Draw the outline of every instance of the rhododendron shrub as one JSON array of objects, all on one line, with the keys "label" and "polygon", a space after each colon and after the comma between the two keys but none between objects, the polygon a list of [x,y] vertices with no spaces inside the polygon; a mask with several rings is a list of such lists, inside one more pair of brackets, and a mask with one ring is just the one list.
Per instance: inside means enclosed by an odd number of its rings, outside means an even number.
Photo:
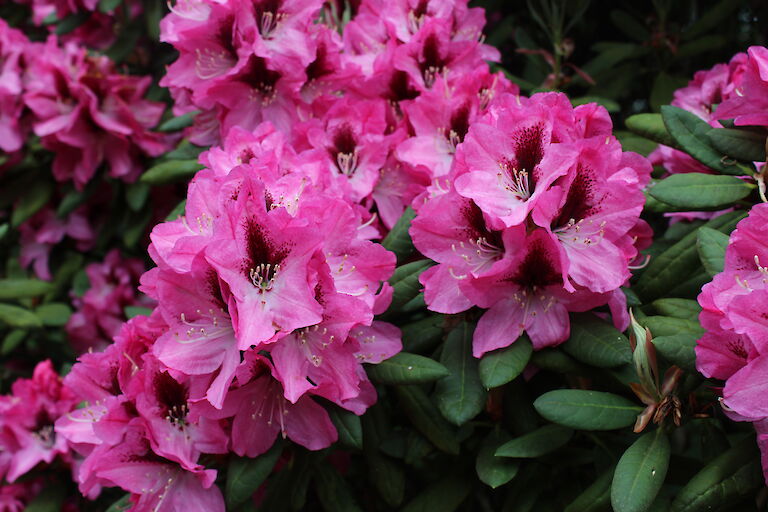
[{"label": "rhododendron shrub", "polygon": [[601,6],[560,0],[499,4],[461,0],[171,0],[13,0],[0,7],[0,511],[43,510],[151,511],[342,510],[762,511],[768,472],[768,405],[764,404],[765,283],[768,277],[765,235],[768,54],[755,21],[764,19],[760,6],[723,2],[698,16],[666,3]]}]

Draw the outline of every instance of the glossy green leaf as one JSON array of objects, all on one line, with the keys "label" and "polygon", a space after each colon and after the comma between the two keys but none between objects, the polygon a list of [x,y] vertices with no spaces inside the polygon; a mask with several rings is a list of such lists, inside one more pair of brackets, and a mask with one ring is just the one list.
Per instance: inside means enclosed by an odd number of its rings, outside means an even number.
[{"label": "glossy green leaf", "polygon": [[610,324],[590,313],[571,314],[571,334],[569,339],[562,347],[564,351],[585,364],[605,368],[615,367],[631,362],[631,349],[628,339]]},{"label": "glossy green leaf", "polygon": [[499,429],[495,429],[484,439],[480,446],[477,457],[475,466],[478,477],[484,483],[494,489],[505,484],[514,478],[518,471],[520,466],[520,462],[506,457],[496,457],[495,454],[499,447],[510,440],[510,436]]},{"label": "glossy green leaf", "polygon": [[658,353],[665,359],[683,369],[692,372],[696,372],[695,363],[695,350],[696,342],[701,336],[689,333],[680,333],[676,334],[663,336],[655,336],[652,341],[656,348]]},{"label": "glossy green leaf", "polygon": [[611,488],[611,502],[615,512],[645,512],[650,508],[663,484],[667,471],[670,455],[670,444],[665,434],[660,430],[655,430],[644,434],[638,439],[626,450],[617,464]]},{"label": "glossy green leaf", "polygon": [[42,327],[42,322],[35,314],[28,310],[17,306],[6,304],[0,304],[0,325],[4,324],[11,327],[24,328]]},{"label": "glossy green leaf", "polygon": [[729,236],[716,230],[705,227],[700,227],[697,234],[696,246],[700,259],[704,268],[709,275],[713,276],[723,271],[724,267],[725,252],[729,241]]},{"label": "glossy green leaf", "polygon": [[126,201],[131,210],[138,211],[142,209],[146,204],[149,198],[150,188],[147,184],[138,182],[127,185],[126,192]]},{"label": "glossy green leaf", "polygon": [[625,124],[628,130],[648,139],[667,146],[676,147],[676,142],[669,133],[660,114],[636,114],[626,119]]},{"label": "glossy green leaf", "polygon": [[0,346],[0,355],[4,356],[11,353],[23,342],[27,335],[27,331],[22,329],[16,329],[10,331],[3,339],[2,343]]},{"label": "glossy green leaf", "polygon": [[450,373],[446,367],[430,358],[404,352],[400,352],[394,356],[375,365],[367,365],[366,370],[370,378],[376,382],[384,384],[411,384],[431,382],[446,376]]},{"label": "glossy green leaf", "polygon": [[697,321],[701,308],[697,301],[691,299],[671,298],[655,300],[652,305],[661,315],[690,320]]},{"label": "glossy green leaf", "polygon": [[362,508],[357,503],[350,488],[345,479],[341,476],[336,468],[328,462],[323,462],[314,472],[315,488],[321,507],[327,512],[362,512]]},{"label": "glossy green leaf", "polygon": [[389,281],[393,288],[393,298],[387,313],[395,313],[403,310],[408,303],[418,296],[422,287],[419,281],[420,274],[435,263],[429,260],[420,260],[403,265],[397,268]]},{"label": "glossy green leaf", "polygon": [[439,449],[447,453],[455,455],[459,453],[459,443],[452,427],[442,416],[437,408],[422,389],[416,386],[397,386],[395,389],[399,399],[402,409],[408,417],[415,428]]},{"label": "glossy green leaf", "polygon": [[527,365],[532,355],[532,345],[527,335],[522,334],[514,343],[508,347],[500,349],[484,354],[479,364],[479,374],[482,384],[489,389],[503,385],[511,381],[521,374]]},{"label": "glossy green leaf", "polygon": [[647,316],[639,320],[640,324],[649,329],[653,337],[662,336],[667,336],[681,334],[691,334],[699,337],[704,334],[704,330],[700,325],[696,319],[684,319],[665,316]]},{"label": "glossy green leaf", "polygon": [[243,457],[231,457],[228,468],[225,489],[226,502],[229,509],[233,509],[247,501],[268,477],[282,452],[282,443],[276,442],[267,452],[255,458]]},{"label": "glossy green leaf", "polygon": [[725,165],[722,161],[724,155],[712,147],[708,138],[708,132],[714,129],[711,126],[694,114],[680,108],[665,104],[661,109],[662,118],[667,129],[679,148],[711,169],[727,174],[739,174],[738,167],[731,165]]},{"label": "glossy green leaf", "polygon": [[478,369],[478,360],[472,356],[472,341],[474,326],[466,322],[462,322],[449,333],[444,344],[440,361],[450,373],[437,382],[435,394],[437,401],[438,407],[445,418],[455,425],[461,425],[473,418],[482,411],[486,400],[486,391],[481,382]]},{"label": "glossy green leaf", "polygon": [[47,204],[53,192],[53,186],[48,181],[38,180],[25,192],[14,206],[11,216],[11,226],[17,227],[36,213]]},{"label": "glossy green leaf", "polygon": [[754,190],[754,186],[736,177],[698,173],[685,173],[672,175],[660,181],[649,190],[650,195],[660,201],[685,211],[716,210],[732,206],[735,202],[747,196]]},{"label": "glossy green leaf", "polygon": [[411,501],[402,508],[400,512],[452,512],[458,509],[459,507],[469,494],[471,489],[471,480],[460,477],[449,477],[431,485],[421,492]]},{"label": "glossy green leaf", "polygon": [[73,31],[84,23],[89,18],[89,13],[84,10],[79,12],[76,12],[62,19],[56,26],[54,31],[57,36],[65,35]]},{"label": "glossy green leaf", "polygon": [[650,33],[643,23],[634,16],[623,10],[615,9],[610,12],[610,16],[611,20],[617,28],[623,32],[628,36],[639,42],[644,42],[650,39]]},{"label": "glossy green leaf", "polygon": [[35,313],[38,317],[44,326],[61,327],[65,325],[73,312],[69,305],[62,303],[49,303],[39,306],[35,311]]},{"label": "glossy green leaf", "polygon": [[493,454],[497,457],[526,458],[534,458],[542,456],[552,452],[567,444],[573,434],[572,430],[559,425],[553,425],[549,424],[539,428],[529,433],[511,440],[501,445]]},{"label": "glossy green leaf", "polygon": [[650,102],[652,109],[656,112],[660,111],[661,106],[668,104],[672,101],[674,91],[687,85],[689,78],[675,77],[670,75],[662,71],[656,75],[651,89],[650,98]]},{"label": "glossy green leaf", "polygon": [[643,408],[631,401],[621,396],[605,392],[568,389],[547,392],[534,401],[534,407],[539,414],[551,422],[568,427],[581,430],[611,430],[618,429],[632,425]]},{"label": "glossy green leaf", "polygon": [[188,160],[171,160],[160,163],[148,169],[140,178],[140,182],[152,185],[158,185],[187,180],[191,178],[195,173],[204,167],[195,159]]},{"label": "glossy green leaf", "polygon": [[611,468],[604,472],[586,489],[564,509],[564,512],[601,512],[610,508],[610,497],[611,485],[615,469],[613,465]]},{"label": "glossy green leaf", "polygon": [[370,480],[386,503],[392,507],[399,507],[403,500],[405,491],[405,474],[396,461],[388,457],[377,452],[366,453],[366,464],[368,471]]},{"label": "glossy green leaf", "polygon": [[39,492],[27,505],[24,509],[25,512],[59,512],[63,509],[67,496],[67,492],[65,488],[59,484],[47,484],[43,490],[43,492]]},{"label": "glossy green leaf", "polygon": [[759,454],[753,436],[748,435],[731,449],[714,459],[693,477],[677,494],[670,509],[674,512],[702,512],[722,509],[735,502],[740,498],[753,492],[763,486]]},{"label": "glossy green leaf", "polygon": [[338,433],[339,439],[341,443],[348,447],[360,450],[363,448],[363,435],[360,417],[349,411],[341,409],[337,407],[329,408],[329,415]]},{"label": "glossy green leaf", "polygon": [[172,211],[168,215],[165,220],[167,222],[176,220],[181,217],[185,215],[186,202],[186,198],[176,205]]},{"label": "glossy green leaf", "polygon": [[559,348],[547,348],[542,350],[537,351],[532,354],[530,362],[542,369],[557,373],[566,374],[576,374],[584,371],[586,368],[573,358],[564,352]]},{"label": "glossy green leaf", "polygon": [[51,283],[34,279],[0,279],[0,300],[17,299],[35,297],[48,293],[52,288]]},{"label": "glossy green leaf", "polygon": [[412,220],[415,218],[415,213],[411,207],[408,207],[381,243],[387,249],[395,253],[398,264],[402,264],[415,250],[409,232]]},{"label": "glossy green leaf", "polygon": [[180,116],[174,117],[162,123],[156,130],[160,132],[175,132],[192,125],[194,122],[195,117],[200,111],[192,111],[194,112],[189,112]]},{"label": "glossy green leaf", "polygon": [[419,320],[401,326],[402,336],[403,350],[407,352],[421,353],[432,349],[442,340],[444,332],[443,325],[445,321],[444,315],[438,314],[434,314]]},{"label": "glossy green leaf", "polygon": [[705,34],[713,29],[717,29],[721,23],[737,9],[743,5],[732,0],[722,0],[715,5],[703,10],[700,17],[697,18],[693,24],[683,31],[682,35],[684,39],[692,39]]},{"label": "glossy green leaf", "polygon": [[718,150],[729,157],[746,162],[766,162],[766,132],[758,132],[744,129],[718,128],[707,133],[711,144]]},{"label": "glossy green leaf", "polygon": [[[698,271],[698,254],[696,248],[696,231],[688,234],[659,255],[651,259],[650,263],[632,289],[645,303],[666,295],[673,286],[683,282]],[[746,215],[742,212],[729,212],[707,222],[704,226],[727,234],[731,232],[738,221]]]},{"label": "glossy green leaf", "polygon": [[98,7],[100,12],[105,13],[109,13],[113,11],[121,4],[123,0],[100,0]]},{"label": "glossy green leaf", "polygon": [[720,34],[716,33],[705,35],[694,40],[691,40],[680,45],[677,50],[677,57],[681,59],[687,58],[715,51],[725,46],[728,42],[727,38]]},{"label": "glossy green leaf", "polygon": [[105,512],[127,512],[133,505],[130,500],[130,494],[126,494],[118,500],[111,504],[109,508]]}]

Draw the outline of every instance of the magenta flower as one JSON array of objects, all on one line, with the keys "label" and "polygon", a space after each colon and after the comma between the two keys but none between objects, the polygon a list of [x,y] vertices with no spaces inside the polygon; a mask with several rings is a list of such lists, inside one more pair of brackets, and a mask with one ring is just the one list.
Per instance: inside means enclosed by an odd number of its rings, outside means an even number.
[{"label": "magenta flower", "polygon": [[41,462],[50,464],[59,454],[67,460],[69,448],[65,439],[54,432],[54,422],[58,417],[67,413],[75,406],[77,400],[70,390],[63,386],[60,378],[53,369],[50,359],[37,364],[31,379],[19,379],[14,382],[11,395],[0,396],[0,453],[8,454],[0,457],[0,474],[4,473],[5,480],[12,483]]},{"label": "magenta flower", "polygon": [[748,49],[748,57],[745,64],[741,58],[739,63],[744,66],[743,72],[739,75],[740,81],[734,85],[732,92],[728,97],[724,97],[722,102],[715,111],[713,118],[718,120],[723,119],[734,119],[736,125],[747,125],[768,126],[768,48],[757,46],[753,46]]}]

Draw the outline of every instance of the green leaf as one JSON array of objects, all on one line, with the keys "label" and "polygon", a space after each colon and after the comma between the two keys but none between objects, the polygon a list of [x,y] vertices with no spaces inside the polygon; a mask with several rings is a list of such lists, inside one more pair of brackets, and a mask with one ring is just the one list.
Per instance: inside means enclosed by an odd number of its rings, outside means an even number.
[{"label": "green leaf", "polygon": [[52,288],[51,283],[34,279],[0,279],[0,300],[18,299],[35,297],[49,292]]},{"label": "green leaf", "polygon": [[186,198],[176,205],[172,211],[168,215],[165,219],[165,222],[173,221],[185,215],[185,211],[186,203]]},{"label": "green leaf", "polygon": [[77,12],[66,17],[57,24],[54,32],[58,37],[69,33],[73,31],[81,25],[88,19],[89,15],[88,11],[80,11],[82,12]]},{"label": "green leaf", "polygon": [[434,262],[427,260],[420,260],[403,265],[397,268],[389,281],[393,288],[393,298],[387,313],[389,314],[398,312],[403,310],[407,304],[419,295],[421,288],[419,281],[419,277],[422,272],[434,265]]},{"label": "green leaf", "polygon": [[346,446],[356,449],[362,450],[363,446],[363,435],[360,417],[349,411],[341,409],[337,407],[333,407],[328,410],[330,418],[338,432],[340,442]]},{"label": "green leaf", "polygon": [[709,139],[712,145],[718,150],[732,158],[747,162],[766,162],[766,133],[742,129],[719,128],[711,130],[708,134]]},{"label": "green leaf", "polygon": [[138,183],[133,183],[127,186],[126,191],[126,200],[132,211],[139,211],[144,207],[149,197],[150,187],[144,183],[136,182]]},{"label": "green leaf", "polygon": [[649,194],[656,199],[684,211],[718,210],[731,206],[737,201],[749,195],[753,191],[754,186],[734,176],[713,175],[700,173],[685,173],[681,174],[674,174],[658,182],[649,190]]},{"label": "green leaf", "polygon": [[537,351],[532,354],[530,362],[542,369],[563,374],[573,374],[583,372],[586,368],[573,358],[558,348],[547,348],[542,350]]},{"label": "green leaf", "polygon": [[[698,256],[696,248],[696,232],[694,231],[685,236],[661,254],[651,260],[651,262],[633,287],[636,294],[646,302],[668,295],[669,289],[696,274],[698,270]],[[738,222],[746,215],[742,212],[729,212],[707,222],[704,226],[725,233],[730,233]]]},{"label": "green leaf", "polygon": [[440,450],[453,455],[458,455],[460,446],[453,429],[442,416],[439,411],[421,388],[414,386],[397,386],[395,389],[403,410],[415,428],[434,444]]},{"label": "green leaf", "polygon": [[475,466],[478,477],[484,483],[494,489],[507,483],[514,478],[518,471],[521,462],[502,457],[497,457],[494,455],[498,448],[505,443],[510,440],[510,436],[499,429],[494,429],[483,441],[480,446]]},{"label": "green leaf", "polygon": [[356,502],[352,492],[345,480],[333,466],[327,462],[322,462],[314,473],[315,487],[319,501],[323,509],[328,512],[362,512],[362,510]]},{"label": "green leaf", "polygon": [[140,178],[140,182],[152,185],[158,185],[187,180],[204,167],[195,159],[189,160],[172,160],[160,163],[147,170]]},{"label": "green leaf", "polygon": [[700,337],[699,335],[687,333],[682,333],[670,335],[654,337],[652,341],[660,355],[668,361],[689,372],[696,372],[695,361],[696,360],[695,351],[696,342]]},{"label": "green leaf", "polygon": [[604,107],[608,112],[613,113],[619,112],[621,109],[620,105],[615,101],[610,99],[597,96],[584,96],[580,97],[571,99],[571,103],[574,107],[591,103],[596,103]]},{"label": "green leaf", "polygon": [[697,321],[702,308],[697,301],[689,299],[673,298],[657,299],[652,304],[655,309],[662,315],[683,319]]},{"label": "green leaf", "polygon": [[409,233],[409,229],[412,221],[416,215],[414,211],[411,207],[407,207],[403,214],[398,220],[389,233],[381,243],[387,249],[395,253],[398,265],[401,265],[415,250]]},{"label": "green leaf", "polygon": [[137,306],[126,306],[124,309],[124,313],[127,319],[133,318],[137,316],[150,316],[153,310],[149,308]]},{"label": "green leaf", "polygon": [[175,132],[192,125],[194,122],[195,117],[200,111],[193,111],[170,119],[162,123],[156,130],[160,132]]},{"label": "green leaf", "polygon": [[134,505],[130,501],[130,494],[126,494],[118,500],[111,504],[109,508],[105,512],[125,512],[129,510]]},{"label": "green leaf", "polygon": [[702,15],[689,27],[683,31],[683,38],[689,40],[705,34],[713,29],[717,29],[722,22],[734,11],[743,5],[738,2],[734,2],[731,0],[722,0],[717,4],[702,11]]},{"label": "green leaf", "polygon": [[27,334],[27,331],[20,329],[16,329],[10,331],[4,338],[2,344],[0,347],[0,355],[4,356],[9,354],[13,352],[24,340]]},{"label": "green leaf", "polygon": [[650,101],[651,107],[655,112],[659,112],[662,105],[672,102],[674,91],[688,84],[688,79],[679,77],[674,77],[662,71],[657,75],[651,88]]},{"label": "green leaf", "polygon": [[698,229],[696,245],[700,259],[704,268],[711,277],[724,270],[724,262],[725,254],[729,241],[729,236],[716,230],[704,227]]},{"label": "green leaf", "polygon": [[481,383],[478,368],[478,360],[472,356],[472,341],[474,326],[466,322],[462,322],[449,333],[442,350],[441,363],[448,369],[449,374],[437,382],[435,395],[438,403],[438,407],[445,418],[454,424],[460,426],[473,418],[482,411],[486,400],[486,391]]},{"label": "green leaf", "polygon": [[500,446],[494,454],[497,457],[528,458],[535,458],[545,455],[554,451],[568,443],[573,434],[573,430],[557,425],[550,424],[507,442]]},{"label": "green leaf", "polygon": [[405,474],[397,463],[393,460],[386,456],[376,452],[366,453],[366,464],[369,474],[369,479],[374,485],[379,493],[387,504],[394,508],[399,507],[403,500],[405,488]]},{"label": "green leaf", "polygon": [[116,63],[120,63],[128,57],[133,51],[140,36],[145,33],[139,17],[129,23],[122,26],[118,36],[114,43],[104,52],[106,56]]},{"label": "green leaf", "polygon": [[66,498],[66,491],[64,487],[58,484],[54,484],[48,483],[45,487],[24,509],[25,512],[61,512]]},{"label": "green leaf", "polygon": [[228,509],[233,509],[247,501],[268,477],[282,452],[282,444],[278,441],[265,453],[255,458],[241,457],[231,457],[227,472],[227,479],[225,487],[225,494]]},{"label": "green leaf", "polygon": [[11,225],[15,228],[31,217],[47,204],[53,192],[53,187],[50,182],[43,180],[37,180],[31,187],[14,206],[11,218]]},{"label": "green leaf", "polygon": [[539,414],[551,422],[575,429],[586,430],[611,430],[623,428],[632,425],[643,408],[623,397],[611,393],[585,390],[566,389],[547,392],[539,397],[534,403],[534,407]]},{"label": "green leaf", "polygon": [[727,166],[722,162],[723,154],[711,147],[707,133],[714,129],[704,121],[693,114],[680,108],[665,104],[661,109],[662,118],[668,131],[677,143],[679,148],[708,167],[726,174],[740,174],[739,168],[733,165]]},{"label": "green leaf", "polygon": [[404,352],[400,352],[394,356],[375,365],[367,365],[366,370],[370,378],[376,382],[384,384],[413,384],[431,382],[446,376],[450,373],[446,367],[430,358]]},{"label": "green leaf", "polygon": [[429,486],[404,507],[401,510],[401,512],[452,512],[458,509],[459,507],[469,494],[471,489],[471,482],[468,478],[457,477],[448,477],[436,483]]},{"label": "green leaf", "polygon": [[611,489],[611,502],[615,512],[645,512],[650,508],[663,484],[667,471],[670,455],[670,445],[666,435],[658,429],[643,435],[632,444],[624,453],[618,463],[615,471]]},{"label": "green leaf", "polygon": [[514,343],[508,347],[496,350],[492,352],[484,354],[479,364],[479,373],[482,384],[488,389],[498,387],[511,381],[521,374],[527,365],[532,355],[532,345],[527,335],[522,334]]},{"label": "green leaf", "polygon": [[633,115],[626,119],[625,124],[630,131],[655,142],[671,147],[676,147],[676,142],[669,133],[660,114],[653,114],[647,113]]},{"label": "green leaf", "polygon": [[401,326],[402,336],[403,350],[409,352],[421,353],[432,349],[442,340],[443,334],[443,326],[445,318],[443,315],[435,314],[413,322]]},{"label": "green leaf", "polygon": [[615,465],[603,473],[585,490],[564,509],[564,512],[601,512],[610,508],[610,496],[611,484],[615,469]]},{"label": "green leaf", "polygon": [[69,305],[62,303],[49,303],[39,306],[35,311],[35,313],[38,317],[43,325],[54,327],[61,327],[65,325],[69,319],[72,313],[72,311]]},{"label": "green leaf", "polygon": [[100,12],[105,13],[109,13],[113,11],[121,4],[123,0],[100,0],[98,7]]},{"label": "green leaf", "polygon": [[631,350],[629,342],[625,336],[611,325],[590,313],[571,314],[571,335],[568,341],[562,346],[563,350],[578,360],[586,364],[603,368],[610,368],[631,362]]},{"label": "green leaf", "polygon": [[697,320],[684,319],[658,315],[656,316],[647,316],[639,320],[640,324],[649,329],[653,337],[660,336],[669,336],[683,333],[693,335],[699,337],[704,334],[704,330],[700,325]]},{"label": "green leaf", "polygon": [[753,436],[748,435],[731,449],[714,459],[693,477],[677,494],[670,509],[674,512],[701,512],[715,510],[720,510],[727,505],[738,502],[740,498],[750,494],[763,485],[759,455]]},{"label": "green leaf", "polygon": [[650,33],[643,23],[639,21],[632,15],[625,11],[616,9],[610,12],[610,16],[611,20],[617,28],[623,32],[628,36],[639,42],[647,42],[650,38]]},{"label": "green leaf", "polygon": [[676,58],[683,59],[709,52],[715,51],[727,44],[728,40],[727,38],[720,34],[710,34],[682,44],[678,48]]},{"label": "green leaf", "polygon": [[42,327],[42,324],[40,320],[35,314],[28,310],[17,306],[6,304],[0,304],[0,325],[4,324],[12,327],[25,328]]}]

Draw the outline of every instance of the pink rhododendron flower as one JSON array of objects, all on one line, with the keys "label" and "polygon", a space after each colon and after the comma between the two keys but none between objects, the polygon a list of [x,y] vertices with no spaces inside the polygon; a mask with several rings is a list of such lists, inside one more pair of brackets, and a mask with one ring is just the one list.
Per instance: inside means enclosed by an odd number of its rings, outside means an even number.
[{"label": "pink rhododendron flower", "polygon": [[421,253],[439,263],[420,275],[428,308],[443,313],[456,313],[477,305],[486,310],[475,331],[473,347],[474,356],[511,344],[526,331],[537,349],[558,344],[569,338],[569,311],[585,311],[607,304],[618,327],[626,327],[625,299],[619,289],[630,277],[629,267],[647,240],[638,236],[647,227],[639,218],[644,202],[642,190],[650,178],[650,164],[637,154],[622,152],[620,144],[611,135],[611,121],[604,109],[595,106],[571,107],[562,94],[537,94],[529,99],[505,93],[490,101],[487,112],[472,122],[463,141],[457,145],[453,170],[444,179],[448,186],[434,186],[423,204],[417,204],[417,216],[411,227],[412,240]]},{"label": "pink rhododendron flower", "polygon": [[114,249],[107,254],[103,263],[92,263],[85,269],[90,282],[90,287],[82,297],[72,297],[76,310],[70,318],[65,328],[72,344],[78,352],[84,352],[89,349],[102,349],[112,342],[112,338],[118,333],[122,324],[126,321],[125,308],[131,306],[150,306],[152,302],[144,298],[138,297],[135,290],[140,276],[144,270],[144,265],[140,260],[134,259],[123,260],[118,250]]},{"label": "pink rhododendron flower", "polygon": [[740,82],[735,83],[731,94],[725,97],[714,113],[714,119],[734,119],[735,124],[740,126],[747,125],[768,126],[768,48],[757,46],[753,46],[748,49],[748,57],[745,62],[742,56],[740,62],[744,69],[739,74]]},{"label": "pink rhododendron flower", "polygon": [[54,422],[73,408],[77,401],[74,394],[62,384],[61,378],[55,372],[49,359],[38,364],[31,379],[20,379],[14,382],[10,395],[0,396],[0,453],[9,454],[0,458],[0,474],[4,473],[4,478],[12,483],[32,469],[40,462],[51,463],[58,454],[67,460],[69,453],[69,447],[65,439],[54,432]]},{"label": "pink rhododendron flower", "polygon": [[762,262],[768,261],[768,245],[766,241],[766,228],[768,220],[768,204],[758,204],[753,207],[748,217],[741,221],[731,235],[726,254],[724,271],[714,277],[713,281],[704,286],[698,298],[701,307],[700,322],[707,332],[696,344],[697,369],[706,376],[725,380],[722,404],[731,418],[740,421],[753,421],[758,431],[758,442],[765,458],[765,421],[768,416],[768,409],[764,389],[768,380],[768,363],[765,354],[768,343],[768,324],[765,320],[765,305],[768,298],[768,271]]},{"label": "pink rhododendron flower", "polygon": [[57,154],[53,166],[54,177],[59,181],[72,180],[80,190],[93,176],[100,164],[105,163],[109,165],[111,176],[130,182],[135,180],[142,170],[141,159],[145,155],[156,156],[170,149],[167,137],[150,131],[159,121],[164,109],[163,104],[142,99],[151,82],[149,77],[133,77],[116,73],[112,62],[106,57],[94,57],[72,43],[60,48],[52,35],[45,44],[37,44],[27,50],[36,54],[25,74],[25,87],[24,102],[33,113],[33,127],[36,135],[40,136],[43,146]]}]

